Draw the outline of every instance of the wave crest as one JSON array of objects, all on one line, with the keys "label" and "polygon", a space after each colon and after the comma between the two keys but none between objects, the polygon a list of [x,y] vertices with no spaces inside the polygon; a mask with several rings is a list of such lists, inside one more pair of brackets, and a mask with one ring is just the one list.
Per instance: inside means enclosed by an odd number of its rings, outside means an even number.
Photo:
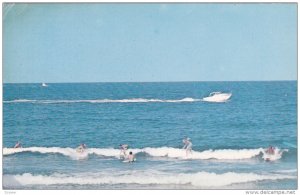
[{"label": "wave crest", "polygon": [[87,158],[88,157],[88,153],[84,152],[85,153],[80,153],[76,152],[76,149],[70,148],[51,147],[30,147],[28,148],[3,148],[3,155],[10,155],[18,153],[29,152],[35,152],[43,154],[56,153],[62,154],[63,155],[68,156],[75,160]]},{"label": "wave crest", "polygon": [[157,184],[162,185],[166,184],[171,185],[173,184],[178,185],[191,185],[199,187],[212,187],[227,186],[233,184],[266,180],[291,179],[297,178],[296,176],[275,174],[269,175],[259,175],[255,173],[242,173],[230,172],[219,174],[208,172],[187,173],[173,174],[162,172],[136,172],[133,174],[128,173],[126,174],[116,174],[111,172],[106,174],[100,173],[96,174],[78,175],[54,174],[49,176],[45,175],[33,175],[30,173],[25,173],[21,175],[3,175],[3,186],[7,187],[14,186],[37,185],[58,185],[69,184],[84,185],[107,184],[135,184],[146,185]]},{"label": "wave crest", "polygon": [[[151,156],[156,157],[164,157],[180,159],[194,159],[205,160],[209,159],[228,160],[236,160],[249,159],[262,154],[262,158],[266,160],[279,160],[282,156],[283,152],[288,152],[288,150],[281,150],[278,148],[275,149],[275,154],[271,156],[265,153],[265,151],[263,148],[251,149],[224,149],[214,150],[194,151],[186,157],[186,153],[184,149],[180,149],[176,148],[168,147],[152,148],[148,147],[141,149],[130,149],[134,154],[145,153]],[[73,159],[78,159],[87,158],[89,154],[93,154],[101,156],[119,158],[120,153],[120,149],[106,148],[90,148],[86,149],[84,153],[77,153],[75,149],[71,148],[49,147],[30,147],[28,148],[3,148],[3,155],[11,155],[16,153],[29,152],[36,152],[44,154],[47,153],[58,153],[67,156],[71,157]]]},{"label": "wave crest", "polygon": [[202,151],[192,151],[192,154],[189,154],[186,158],[186,151],[182,149],[173,148],[167,147],[163,147],[161,148],[145,148],[144,151],[152,156],[161,157],[166,156],[172,158],[194,159],[204,159],[202,160],[208,159],[233,160],[248,159],[256,156],[260,154],[263,150],[262,148],[254,149],[239,149],[235,150],[231,149],[227,149],[211,150],[213,149]]}]

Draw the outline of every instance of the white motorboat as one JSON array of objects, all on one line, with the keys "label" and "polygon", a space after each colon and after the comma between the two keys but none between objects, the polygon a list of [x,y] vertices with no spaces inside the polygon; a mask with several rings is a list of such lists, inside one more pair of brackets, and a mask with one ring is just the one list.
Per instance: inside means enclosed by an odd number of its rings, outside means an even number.
[{"label": "white motorboat", "polygon": [[232,95],[232,93],[227,93],[217,92],[213,92],[211,93],[210,93],[208,97],[203,98],[203,101],[212,102],[226,102]]},{"label": "white motorboat", "polygon": [[47,87],[48,85],[46,83],[42,83],[42,87]]}]

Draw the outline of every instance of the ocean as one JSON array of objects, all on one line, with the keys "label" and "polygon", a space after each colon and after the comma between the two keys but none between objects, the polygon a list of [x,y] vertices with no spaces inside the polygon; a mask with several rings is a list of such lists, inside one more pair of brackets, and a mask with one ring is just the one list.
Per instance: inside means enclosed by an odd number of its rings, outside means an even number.
[{"label": "ocean", "polygon": [[[3,189],[150,189],[297,189],[297,81],[267,81],[265,82],[186,82],[74,83],[50,83],[45,86],[41,84],[3,84]],[[212,92],[220,91],[232,93],[231,98],[224,102],[209,102],[202,100]],[[120,160],[119,144],[129,144],[128,152],[132,150],[137,162],[127,163]],[[185,136],[190,138],[193,145],[191,153],[186,154],[182,141]],[[82,153],[76,152],[76,147],[81,143],[85,143],[88,148]],[[275,147],[275,154],[269,158],[265,151],[271,145]],[[17,141],[21,142],[22,148],[12,149]]]}]

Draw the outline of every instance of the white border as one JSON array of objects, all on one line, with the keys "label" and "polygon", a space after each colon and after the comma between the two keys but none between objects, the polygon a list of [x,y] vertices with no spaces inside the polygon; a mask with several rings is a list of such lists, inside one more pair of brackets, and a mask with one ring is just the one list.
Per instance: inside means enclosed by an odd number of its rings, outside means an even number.
[{"label": "white border", "polygon": [[[31,195],[50,194],[73,194],[71,195],[77,194],[81,195],[92,194],[119,194],[142,195],[165,194],[175,195],[179,194],[181,195],[186,193],[195,195],[200,193],[203,194],[213,195],[218,194],[225,194],[236,195],[238,194],[247,195],[247,192],[256,192],[260,195],[264,194],[262,190],[3,190],[2,185],[2,165],[0,170],[1,176],[0,178],[1,188],[0,194],[13,195],[18,194]],[[178,0],[169,1],[151,0],[138,1],[134,0],[127,1],[123,0],[114,0],[106,1],[92,0],[86,1],[80,0],[74,1],[66,0],[62,1],[56,0],[47,1],[37,0],[26,1],[18,0],[5,0],[1,3],[3,7],[3,3],[298,3],[298,0],[294,1],[262,0],[264,1],[254,0],[243,1],[229,0],[218,1],[198,0],[190,0],[186,1]],[[3,154],[2,150],[3,142],[2,144],[3,126],[3,103],[2,105],[3,97],[3,81],[2,72],[3,68],[1,63],[0,75],[2,83],[0,90],[1,103],[0,110],[1,108],[0,116],[2,124],[0,128],[1,130],[1,137],[0,141],[1,147],[1,163]],[[2,8],[0,16],[2,22],[1,27],[1,44],[3,47],[3,42],[2,27],[3,23],[2,18]],[[278,192],[282,190],[266,190],[267,193]],[[298,190],[294,191],[298,194],[300,185],[299,184],[299,170],[298,173]],[[297,58],[297,80],[299,75],[298,60]],[[2,46],[1,48],[0,56],[3,61],[2,54]],[[298,28],[299,26],[299,14],[298,12]],[[298,88],[298,96],[300,98],[300,93]],[[299,98],[298,99],[298,112],[299,110]],[[298,139],[299,137],[299,128],[298,129]],[[298,113],[298,122],[299,120],[299,111]],[[299,79],[297,84],[299,87]],[[298,31],[298,36],[299,38],[299,29]],[[298,50],[298,57],[299,55],[299,48]],[[299,149],[298,151],[298,158],[299,156]],[[299,147],[299,141],[298,143],[298,149]],[[299,122],[297,126],[299,126]],[[297,39],[299,44],[298,38]]]}]

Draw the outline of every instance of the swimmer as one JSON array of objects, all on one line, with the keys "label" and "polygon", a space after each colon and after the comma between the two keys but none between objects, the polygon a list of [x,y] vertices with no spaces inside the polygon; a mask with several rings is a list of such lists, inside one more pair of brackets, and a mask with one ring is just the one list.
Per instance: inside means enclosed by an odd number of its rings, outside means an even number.
[{"label": "swimmer", "polygon": [[188,153],[192,154],[192,143],[190,138],[185,138],[183,141],[184,144],[183,149],[186,149],[186,158],[188,155]]},{"label": "swimmer", "polygon": [[130,151],[128,157],[128,161],[130,162],[134,162],[135,160],[134,156],[132,152],[133,151]]},{"label": "swimmer", "polygon": [[18,141],[15,145],[14,148],[22,148],[21,144],[22,143]]},{"label": "swimmer", "polygon": [[121,144],[119,145],[120,147],[120,158],[126,158],[127,155],[126,152],[128,148],[128,145],[126,144]]},{"label": "swimmer", "polygon": [[81,144],[82,148],[86,149],[87,148],[86,144],[83,143]]},{"label": "swimmer", "polygon": [[268,154],[274,155],[275,153],[275,148],[273,146],[269,146],[269,147],[266,151],[267,155]]},{"label": "swimmer", "polygon": [[81,143],[77,148],[76,151],[80,153],[85,152],[83,151],[87,148],[86,144]]}]

